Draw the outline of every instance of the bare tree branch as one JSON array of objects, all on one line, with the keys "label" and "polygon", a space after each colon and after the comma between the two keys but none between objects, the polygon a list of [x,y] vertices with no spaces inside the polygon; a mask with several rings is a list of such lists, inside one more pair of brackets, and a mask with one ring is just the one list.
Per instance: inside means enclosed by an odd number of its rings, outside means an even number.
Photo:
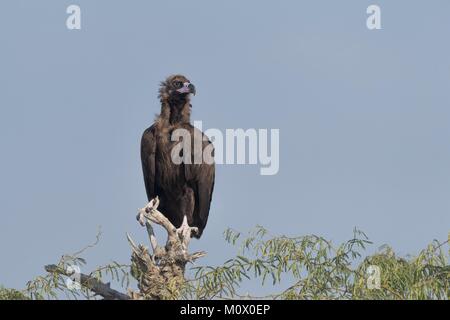
[{"label": "bare tree branch", "polygon": [[[158,210],[159,201],[157,197],[149,202],[146,206],[140,209],[137,218],[141,225],[146,227],[147,232],[152,250],[152,255],[144,245],[135,243],[128,233],[127,238],[132,250],[131,262],[131,275],[137,280],[139,292],[128,289],[128,294],[122,293],[111,288],[109,284],[105,284],[94,276],[83,274],[77,274],[80,285],[105,299],[114,300],[143,299],[175,299],[180,296],[180,290],[186,282],[184,275],[186,264],[204,256],[205,252],[188,253],[187,248],[190,238],[191,232],[196,232],[196,228],[190,228],[187,224],[178,229]],[[74,275],[74,271],[65,268],[60,265],[48,265],[44,267],[48,273],[70,277]],[[167,232],[168,236],[165,246],[159,246],[153,228],[152,223],[161,225]],[[98,243],[98,235],[97,241],[76,253],[78,254]]]},{"label": "bare tree branch", "polygon": [[[101,296],[107,300],[129,300],[130,296],[122,293],[111,288],[109,284],[105,284],[94,277],[82,273],[78,275],[80,283],[83,287],[87,288],[97,295]],[[45,265],[45,270],[50,273],[62,275],[70,277],[74,274],[74,271],[70,272],[55,265]]]},{"label": "bare tree branch", "polygon": [[[140,297],[146,299],[172,299],[178,297],[180,288],[185,282],[184,274],[186,264],[204,256],[206,252],[197,252],[193,254],[188,253],[187,248],[190,238],[191,231],[195,232],[195,228],[184,228],[181,232],[158,210],[159,200],[157,197],[149,202],[146,206],[139,210],[137,218],[141,225],[146,227],[153,253],[151,256],[146,247],[142,245],[136,245],[129,235],[127,235],[128,239],[133,251],[132,258],[132,274],[138,282],[139,293],[132,293],[134,297]],[[167,231],[168,237],[164,247],[158,245],[151,223],[155,223],[160,225]]]}]

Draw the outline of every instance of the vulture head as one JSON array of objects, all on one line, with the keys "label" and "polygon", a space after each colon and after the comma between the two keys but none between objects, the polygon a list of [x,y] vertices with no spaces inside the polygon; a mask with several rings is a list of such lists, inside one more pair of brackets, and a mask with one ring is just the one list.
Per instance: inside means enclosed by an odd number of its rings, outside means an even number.
[{"label": "vulture head", "polygon": [[188,102],[190,94],[196,94],[196,90],[194,85],[183,75],[173,75],[168,77],[165,81],[161,82],[161,85],[159,91],[159,96],[162,102],[169,102],[170,105],[180,105]]},{"label": "vulture head", "polygon": [[190,97],[191,93],[195,95],[196,91],[195,86],[184,76],[179,74],[170,76],[164,81],[161,82],[159,92],[159,96],[161,103],[161,113],[158,118],[160,125],[171,123],[169,124],[182,123],[189,123],[191,110]]}]

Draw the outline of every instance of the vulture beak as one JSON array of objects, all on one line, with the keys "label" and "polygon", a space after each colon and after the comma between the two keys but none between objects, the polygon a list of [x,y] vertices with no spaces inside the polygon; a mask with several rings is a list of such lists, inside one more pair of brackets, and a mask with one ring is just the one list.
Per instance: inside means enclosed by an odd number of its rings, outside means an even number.
[{"label": "vulture beak", "polygon": [[177,92],[182,93],[190,93],[194,95],[196,94],[196,89],[194,85],[188,82],[185,82],[183,85],[183,87],[177,90]]}]

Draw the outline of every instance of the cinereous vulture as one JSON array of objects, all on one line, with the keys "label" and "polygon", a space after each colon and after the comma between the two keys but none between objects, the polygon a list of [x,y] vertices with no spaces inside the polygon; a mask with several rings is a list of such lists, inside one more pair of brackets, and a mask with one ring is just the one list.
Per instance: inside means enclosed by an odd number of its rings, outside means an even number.
[{"label": "cinereous vulture", "polygon": [[[176,228],[180,229],[193,227],[198,228],[198,233],[191,230],[190,235],[199,239],[207,223],[215,180],[215,169],[214,162],[203,162],[199,163],[194,161],[194,154],[198,151],[198,147],[194,150],[194,139],[200,139],[199,144],[205,151],[207,147],[213,150],[212,144],[204,134],[190,123],[191,108],[190,99],[191,95],[196,93],[195,86],[185,77],[181,75],[172,75],[160,84],[159,95],[161,106],[161,112],[157,117],[154,124],[144,131],[141,142],[141,159],[147,196],[149,201],[158,195],[160,201],[159,209],[170,221]],[[172,141],[172,134],[178,129],[186,129],[192,138],[191,148],[190,152],[192,161],[183,161],[179,163],[174,162],[172,158],[172,151],[179,141]]]}]

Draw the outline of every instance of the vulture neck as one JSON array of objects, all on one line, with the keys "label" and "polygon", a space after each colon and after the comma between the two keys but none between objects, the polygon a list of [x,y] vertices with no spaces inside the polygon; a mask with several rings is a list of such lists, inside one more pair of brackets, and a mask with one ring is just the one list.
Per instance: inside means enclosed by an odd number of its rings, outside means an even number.
[{"label": "vulture neck", "polygon": [[183,123],[190,123],[190,119],[191,107],[189,98],[181,99],[169,99],[162,101],[161,113],[159,118],[165,123],[172,125]]}]

